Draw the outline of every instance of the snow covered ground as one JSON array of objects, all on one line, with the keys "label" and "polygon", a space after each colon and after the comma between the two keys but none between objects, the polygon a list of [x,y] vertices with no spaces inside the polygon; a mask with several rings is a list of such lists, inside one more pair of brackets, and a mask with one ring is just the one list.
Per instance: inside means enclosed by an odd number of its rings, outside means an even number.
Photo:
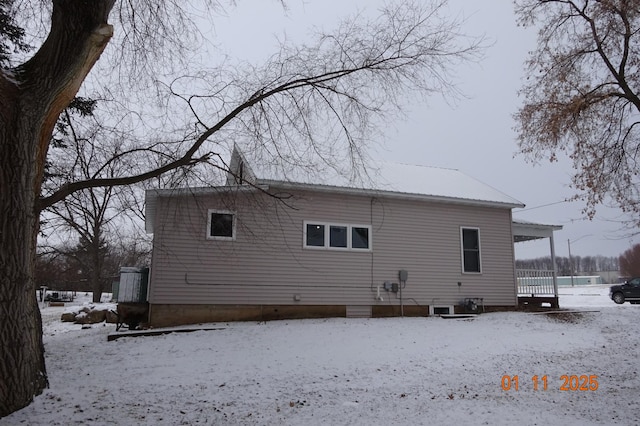
[{"label": "snow covered ground", "polygon": [[[586,312],[576,317],[511,312],[483,314],[474,319],[408,318],[374,319],[335,319],[214,324],[219,330],[144,337],[128,337],[108,342],[107,335],[115,330],[115,325],[95,325],[90,329],[58,321],[64,308],[43,308],[45,346],[50,387],[26,408],[0,420],[0,425],[179,425],[206,424],[359,425],[432,424],[543,425],[640,424],[640,305],[616,305],[607,298],[608,286],[561,288],[560,306]],[[533,389],[536,375],[538,390]]]}]

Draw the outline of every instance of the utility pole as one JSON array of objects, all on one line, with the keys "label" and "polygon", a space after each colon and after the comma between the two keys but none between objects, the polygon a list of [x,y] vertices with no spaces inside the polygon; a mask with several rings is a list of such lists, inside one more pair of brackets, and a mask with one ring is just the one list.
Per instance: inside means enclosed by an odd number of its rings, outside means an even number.
[{"label": "utility pole", "polygon": [[570,239],[567,239],[568,249],[570,266],[571,286],[574,287],[574,279],[573,268],[574,270],[573,262],[571,254],[571,250]]},{"label": "utility pole", "polygon": [[[571,285],[573,288],[574,284],[574,270],[573,261],[571,253],[571,243],[570,239],[567,240],[569,257],[570,267]],[[594,235],[592,234],[586,234],[574,240],[573,242],[576,242],[581,239],[590,236]]]}]

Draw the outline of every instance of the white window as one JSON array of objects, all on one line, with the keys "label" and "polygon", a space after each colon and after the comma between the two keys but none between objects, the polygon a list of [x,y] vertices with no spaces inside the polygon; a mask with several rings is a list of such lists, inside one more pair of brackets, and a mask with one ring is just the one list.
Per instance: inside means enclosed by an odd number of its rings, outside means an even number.
[{"label": "white window", "polygon": [[310,247],[325,247],[325,225],[319,224],[309,223],[305,223],[305,246]]},{"label": "white window", "polygon": [[481,273],[480,229],[478,228],[473,228],[461,227],[461,240],[462,262],[462,267],[463,273]]},{"label": "white window", "polygon": [[348,227],[340,225],[329,225],[329,247],[336,248],[348,248]]},{"label": "white window", "polygon": [[429,305],[429,316],[451,315],[455,313],[454,306],[452,305]]},{"label": "white window", "polygon": [[313,221],[305,221],[303,225],[303,248],[309,248],[363,251],[371,251],[371,226],[367,225],[355,225],[326,223]]},{"label": "white window", "polygon": [[370,226],[358,227],[360,226],[351,226],[351,241],[353,249],[363,249],[367,250],[370,249]]},{"label": "white window", "polygon": [[235,240],[235,232],[236,224],[235,213],[229,211],[219,210],[209,210],[208,213],[207,239],[224,240]]}]

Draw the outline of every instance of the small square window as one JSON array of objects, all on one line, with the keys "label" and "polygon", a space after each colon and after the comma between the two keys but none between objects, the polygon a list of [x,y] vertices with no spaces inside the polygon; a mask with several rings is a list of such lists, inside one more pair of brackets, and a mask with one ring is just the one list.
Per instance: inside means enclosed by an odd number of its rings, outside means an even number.
[{"label": "small square window", "polygon": [[325,247],[325,226],[320,224],[306,224],[306,246],[317,247]]},{"label": "small square window", "polygon": [[347,248],[347,226],[330,226],[330,247],[339,248]]},{"label": "small square window", "polygon": [[208,237],[212,239],[226,239],[230,240],[235,238],[235,214],[228,212],[215,211],[209,210],[209,222]]},{"label": "small square window", "polygon": [[369,249],[369,228],[361,227],[352,227],[352,248],[357,249]]}]

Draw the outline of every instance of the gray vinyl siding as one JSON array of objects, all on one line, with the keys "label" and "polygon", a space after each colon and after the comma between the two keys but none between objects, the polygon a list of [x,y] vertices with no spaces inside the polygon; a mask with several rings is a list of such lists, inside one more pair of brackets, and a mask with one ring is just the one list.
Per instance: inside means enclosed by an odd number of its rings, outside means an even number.
[{"label": "gray vinyl siding", "polygon": [[[387,281],[398,282],[398,270],[408,270],[408,281],[403,291],[404,305],[457,304],[466,297],[483,297],[486,305],[516,305],[516,299],[510,209],[473,206],[416,200],[313,192],[298,192],[285,203],[256,192],[240,192],[234,195],[224,194],[158,197],[154,222],[154,244],[151,273],[150,302],[154,304],[220,304],[399,305],[397,294],[381,291],[384,301],[375,301],[376,287]],[[303,248],[303,221],[357,225],[371,225],[371,252],[312,249]],[[482,274],[462,274],[460,226],[478,228],[480,232]],[[207,240],[207,212],[210,208],[236,212],[236,235],[234,241]],[[294,301],[294,295],[300,295],[300,301]]]}]

